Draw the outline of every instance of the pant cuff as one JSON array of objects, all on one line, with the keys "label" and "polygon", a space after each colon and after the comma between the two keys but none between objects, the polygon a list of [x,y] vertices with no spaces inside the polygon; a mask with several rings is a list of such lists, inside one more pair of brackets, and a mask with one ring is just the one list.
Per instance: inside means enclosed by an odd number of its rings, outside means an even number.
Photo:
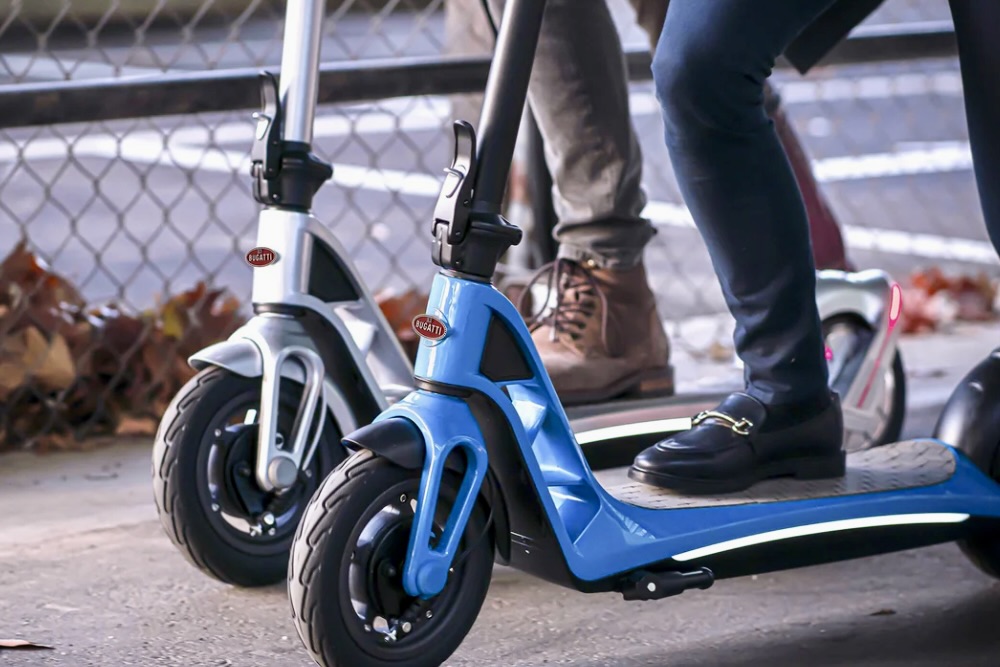
[{"label": "pant cuff", "polygon": [[756,387],[751,384],[747,386],[744,392],[767,406],[794,405],[813,400],[824,396],[829,390],[826,385],[812,393],[804,392],[788,393],[769,390]]},{"label": "pant cuff", "polygon": [[565,243],[559,245],[558,258],[572,260],[592,268],[625,270],[633,268],[642,263],[643,255],[643,250],[617,250],[613,252],[595,250]]}]

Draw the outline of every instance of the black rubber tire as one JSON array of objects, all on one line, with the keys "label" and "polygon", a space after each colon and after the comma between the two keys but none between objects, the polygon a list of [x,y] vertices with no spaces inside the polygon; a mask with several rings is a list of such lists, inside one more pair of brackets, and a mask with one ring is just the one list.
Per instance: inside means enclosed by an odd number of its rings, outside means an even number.
[{"label": "black rubber tire", "polygon": [[983,535],[958,542],[959,547],[965,556],[982,572],[996,579],[1000,579],[1000,534],[991,536]]},{"label": "black rubber tire", "polygon": [[[487,533],[487,520],[481,503],[477,503],[467,527],[461,550],[471,549],[455,570],[441,594],[435,598],[433,618],[423,622],[424,635],[411,634],[409,646],[405,640],[390,646],[381,646],[374,633],[363,635],[360,619],[349,617],[353,612],[346,578],[359,534],[367,524],[370,516],[403,492],[415,497],[419,487],[420,471],[406,470],[366,450],[353,455],[328,477],[309,503],[293,544],[288,574],[290,599],[294,621],[300,637],[313,658],[321,667],[436,667],[446,661],[458,647],[474,624],[489,589],[494,554],[492,535]],[[449,473],[442,486],[439,514],[449,506],[460,480]],[[358,637],[371,639],[362,643]]]},{"label": "black rubber tire", "polygon": [[[285,578],[294,529],[283,530],[276,539],[263,536],[257,539],[263,547],[252,552],[242,549],[238,539],[226,534],[226,528],[220,525],[199,487],[199,468],[205,455],[201,452],[207,445],[206,436],[227,406],[240,402],[260,405],[261,379],[242,377],[220,368],[212,367],[198,373],[176,395],[163,416],[155,438],[152,465],[154,496],[161,522],[171,540],[191,563],[207,574],[225,583],[246,587],[273,585]],[[315,480],[308,486],[317,488],[322,480],[345,456],[336,427],[329,415],[311,467]],[[301,385],[282,382],[280,401],[282,413],[278,422],[286,418],[286,409],[294,418],[301,394]],[[301,519],[308,495],[300,500],[294,523]]]},{"label": "black rubber tire", "polygon": [[892,369],[894,378],[894,384],[892,404],[890,415],[885,432],[872,447],[882,446],[899,441],[903,430],[906,411],[906,373],[900,353],[897,349],[894,356]]},{"label": "black rubber tire", "polygon": [[[982,526],[974,536],[958,541],[959,547],[966,557],[979,569],[984,573],[996,579],[1000,579],[1000,530],[995,522],[990,522]],[[993,479],[1000,483],[1000,442],[990,445],[980,445],[980,451],[965,452],[976,466],[982,470]]]},{"label": "black rubber tire", "polygon": [[[889,417],[884,432],[878,440],[872,443],[869,447],[879,447],[898,441],[902,433],[906,412],[906,377],[905,368],[899,350],[896,350],[893,360],[892,369],[894,380],[893,394]],[[871,326],[855,315],[838,315],[825,320],[822,324],[824,340],[836,324],[845,324],[870,330]]]}]

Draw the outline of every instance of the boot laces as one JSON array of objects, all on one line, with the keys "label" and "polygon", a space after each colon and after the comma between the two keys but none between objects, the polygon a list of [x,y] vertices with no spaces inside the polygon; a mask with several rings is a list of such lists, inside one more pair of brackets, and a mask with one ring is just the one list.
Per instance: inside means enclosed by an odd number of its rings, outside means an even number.
[{"label": "boot laces", "polygon": [[[592,274],[575,261],[561,258],[541,267],[528,282],[519,300],[518,308],[523,312],[523,303],[535,285],[544,277],[547,285],[546,298],[538,312],[526,318],[530,332],[548,324],[551,328],[550,340],[555,341],[563,334],[575,342],[580,339],[589,319],[600,305],[602,315],[601,322],[601,336],[603,340],[606,329],[608,308],[606,298]],[[553,291],[555,292],[555,303],[549,308]]]}]

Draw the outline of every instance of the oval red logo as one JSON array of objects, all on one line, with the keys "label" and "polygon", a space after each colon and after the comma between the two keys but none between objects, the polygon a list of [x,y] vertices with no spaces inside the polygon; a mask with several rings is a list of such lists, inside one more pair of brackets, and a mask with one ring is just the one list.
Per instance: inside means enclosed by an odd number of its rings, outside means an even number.
[{"label": "oval red logo", "polygon": [[448,332],[448,328],[444,321],[436,317],[426,314],[422,314],[413,318],[412,323],[412,327],[417,334],[423,338],[432,341],[439,341],[446,337]]},{"label": "oval red logo", "polygon": [[269,248],[263,247],[255,247],[246,254],[245,260],[253,267],[264,267],[274,263],[277,259],[277,253]]}]

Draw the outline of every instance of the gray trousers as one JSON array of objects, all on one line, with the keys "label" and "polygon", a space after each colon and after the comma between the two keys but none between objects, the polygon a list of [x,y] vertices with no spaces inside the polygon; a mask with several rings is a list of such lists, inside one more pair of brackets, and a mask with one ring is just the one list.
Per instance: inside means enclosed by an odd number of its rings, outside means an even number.
[{"label": "gray trousers", "polygon": [[[554,230],[560,256],[593,263],[604,268],[630,268],[641,260],[644,247],[656,232],[650,222],[640,216],[647,200],[642,188],[642,154],[630,116],[626,69],[623,49],[606,0],[548,0],[529,88],[528,100],[544,141],[546,161],[554,182],[554,203],[559,222]],[[642,27],[649,33],[651,46],[657,44],[669,0],[630,0]],[[483,19],[480,0],[448,0],[451,20],[470,26]],[[501,18],[504,0],[489,0],[495,21]]]}]

